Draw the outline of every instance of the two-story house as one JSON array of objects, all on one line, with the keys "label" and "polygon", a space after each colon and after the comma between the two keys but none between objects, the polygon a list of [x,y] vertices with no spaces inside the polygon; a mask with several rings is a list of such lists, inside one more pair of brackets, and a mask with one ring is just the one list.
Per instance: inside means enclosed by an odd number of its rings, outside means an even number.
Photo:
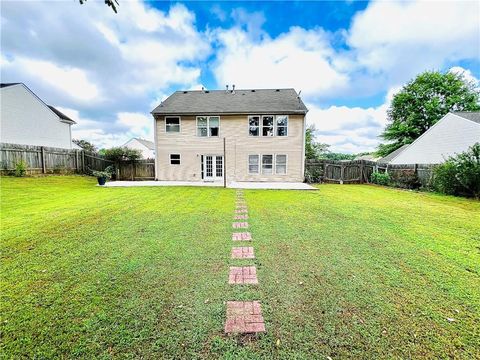
[{"label": "two-story house", "polygon": [[152,111],[155,123],[156,180],[203,181],[214,181],[239,182],[243,181],[288,182],[300,182],[304,180],[305,129],[305,116],[308,110],[294,89],[251,89],[247,90],[228,90],[176,91]]}]

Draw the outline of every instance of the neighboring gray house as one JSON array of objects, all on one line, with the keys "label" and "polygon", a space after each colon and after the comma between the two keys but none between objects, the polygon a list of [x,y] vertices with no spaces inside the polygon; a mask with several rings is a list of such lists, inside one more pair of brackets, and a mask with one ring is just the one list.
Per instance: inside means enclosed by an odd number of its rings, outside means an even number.
[{"label": "neighboring gray house", "polygon": [[152,111],[155,123],[156,180],[165,180],[235,182],[239,181],[292,182],[304,181],[304,170],[305,116],[308,110],[294,89],[239,89],[229,90],[176,91]]},{"label": "neighboring gray house", "polygon": [[454,155],[465,151],[477,142],[480,142],[480,112],[451,112],[446,115],[411,144],[394,156],[389,162],[391,164],[436,164],[444,162],[447,158]]},{"label": "neighboring gray house", "polygon": [[71,132],[71,125],[76,124],[73,120],[52,106],[46,104],[25,85],[22,83],[2,83],[0,86],[0,142],[5,143],[63,148],[72,149]]},{"label": "neighboring gray house", "polygon": [[154,142],[145,139],[139,138],[133,138],[126,142],[123,146],[131,149],[140,150],[144,159],[154,159],[155,157],[155,147]]},{"label": "neighboring gray house", "polygon": [[391,160],[397,156],[407,148],[410,144],[404,144],[399,148],[395,150],[386,156],[381,158],[377,160],[377,163],[382,164],[387,164],[391,162]]}]

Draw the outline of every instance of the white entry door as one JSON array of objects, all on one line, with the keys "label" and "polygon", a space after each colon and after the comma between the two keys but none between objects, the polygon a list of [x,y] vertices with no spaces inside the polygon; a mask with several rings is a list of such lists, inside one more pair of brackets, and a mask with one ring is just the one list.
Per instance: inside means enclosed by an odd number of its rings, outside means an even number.
[{"label": "white entry door", "polygon": [[205,181],[210,181],[221,180],[223,177],[223,156],[211,155],[206,155],[205,158],[205,175],[204,177]]}]

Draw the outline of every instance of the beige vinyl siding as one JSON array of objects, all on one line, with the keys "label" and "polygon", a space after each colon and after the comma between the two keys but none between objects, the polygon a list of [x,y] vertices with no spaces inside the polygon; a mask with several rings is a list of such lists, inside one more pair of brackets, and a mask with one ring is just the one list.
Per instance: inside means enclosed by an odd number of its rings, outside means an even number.
[{"label": "beige vinyl siding", "polygon": [[[288,136],[258,137],[249,136],[248,115],[226,115],[220,117],[220,137],[196,137],[196,116],[181,116],[180,133],[165,133],[164,116],[157,118],[156,125],[156,144],[157,148],[156,155],[156,163],[158,180],[170,180],[201,181],[201,155],[223,155],[223,138],[226,138],[226,162],[227,181],[303,181],[303,159],[304,115],[289,115]],[[272,175],[263,175],[260,168],[260,174],[248,174],[248,158],[249,154],[269,154],[273,155],[280,154],[287,154],[287,173],[283,175],[275,174],[275,167]],[[181,154],[181,165],[170,165],[170,154]]]}]

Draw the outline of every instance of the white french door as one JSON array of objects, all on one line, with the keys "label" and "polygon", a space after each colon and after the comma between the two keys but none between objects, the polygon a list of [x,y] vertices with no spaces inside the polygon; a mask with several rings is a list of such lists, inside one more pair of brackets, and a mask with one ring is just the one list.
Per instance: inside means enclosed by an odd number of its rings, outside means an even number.
[{"label": "white french door", "polygon": [[219,180],[223,178],[223,156],[211,155],[207,155],[204,157],[205,161],[204,166],[205,166],[204,181],[212,181]]}]

